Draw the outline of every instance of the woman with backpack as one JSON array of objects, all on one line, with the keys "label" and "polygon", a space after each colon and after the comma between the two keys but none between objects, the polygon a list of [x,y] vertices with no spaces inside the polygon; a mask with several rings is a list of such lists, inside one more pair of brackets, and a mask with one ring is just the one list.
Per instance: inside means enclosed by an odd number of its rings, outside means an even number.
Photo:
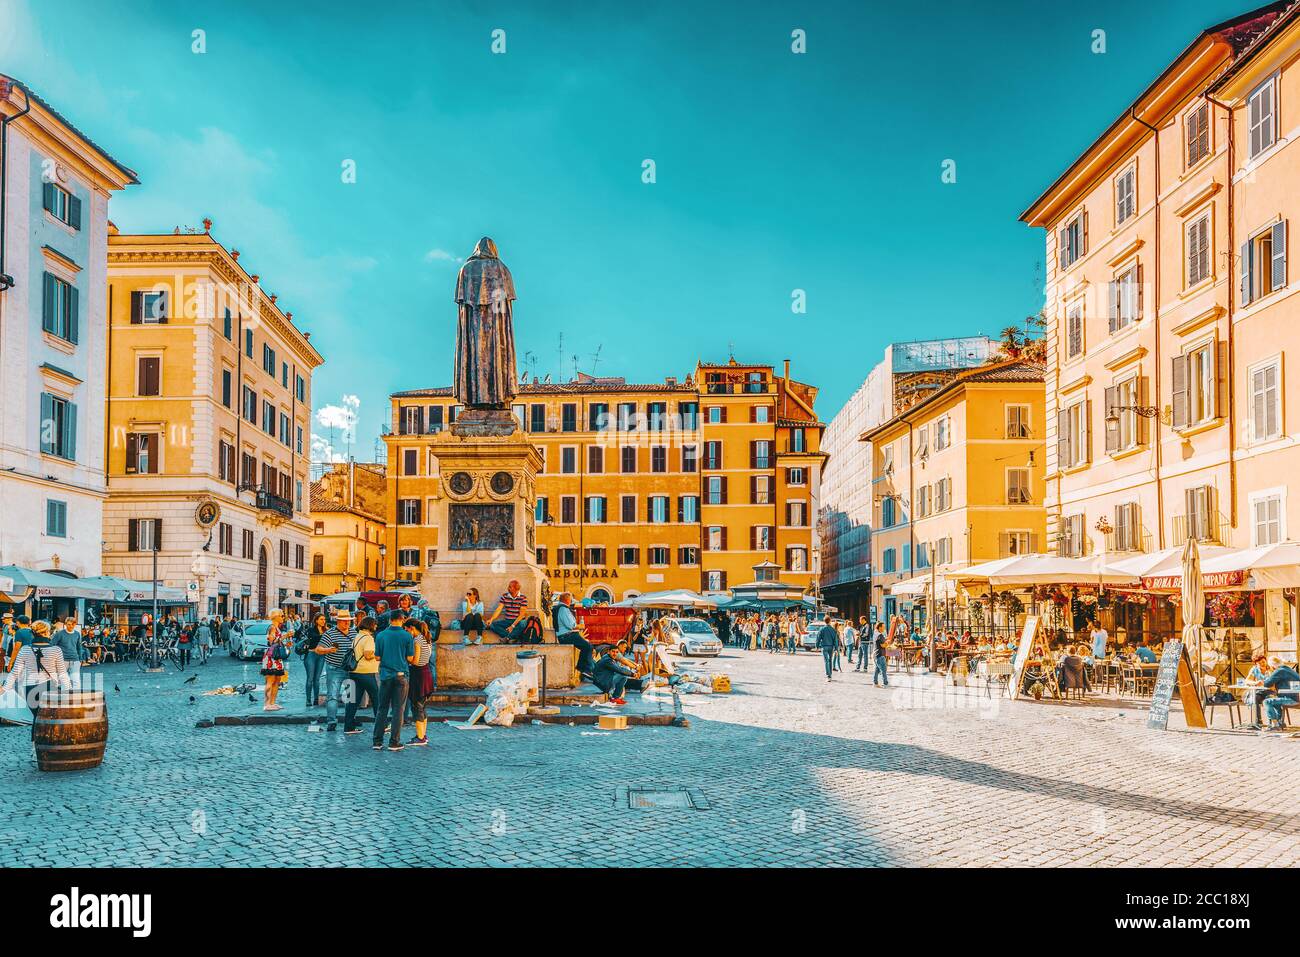
[{"label": "woman with backpack", "polygon": [[19,692],[32,713],[34,726],[42,697],[53,685],[69,691],[72,687],[62,650],[50,642],[51,629],[49,623],[42,620],[31,624],[32,640],[20,648],[0,690],[0,694],[7,693],[18,686]]},{"label": "woman with backpack", "polygon": [[364,691],[369,697],[369,705],[377,721],[379,690],[378,680],[379,660],[375,652],[375,634],[378,624],[374,617],[367,616],[359,622],[356,637],[351,651],[343,661],[349,669],[353,687],[352,694],[347,698],[345,707],[344,734],[360,733],[362,729],[356,722],[356,714]]},{"label": "woman with backpack", "polygon": [[327,617],[322,611],[314,616],[310,625],[300,631],[295,644],[295,651],[302,658],[305,672],[305,682],[306,706],[310,708],[316,706],[320,695],[320,681],[325,662],[324,656],[315,654],[314,650],[320,643],[328,628]]},{"label": "woman with backpack", "polygon": [[193,626],[186,622],[179,630],[177,637],[177,653],[180,669],[184,670],[190,662],[194,643]]},{"label": "woman with backpack", "polygon": [[265,711],[277,711],[283,709],[276,701],[280,688],[287,679],[287,661],[291,652],[292,640],[283,630],[284,614],[280,609],[274,609],[270,615],[271,624],[267,638],[267,648],[263,655],[261,672],[265,679]]}]

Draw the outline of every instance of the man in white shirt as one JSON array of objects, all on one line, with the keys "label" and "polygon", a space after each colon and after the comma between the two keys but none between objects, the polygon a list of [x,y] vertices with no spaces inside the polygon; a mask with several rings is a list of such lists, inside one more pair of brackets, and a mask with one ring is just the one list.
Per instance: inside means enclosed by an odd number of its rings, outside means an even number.
[{"label": "man in white shirt", "polygon": [[1107,631],[1101,626],[1099,621],[1094,621],[1093,628],[1090,634],[1092,656],[1095,661],[1103,661],[1106,657],[1108,635]]}]

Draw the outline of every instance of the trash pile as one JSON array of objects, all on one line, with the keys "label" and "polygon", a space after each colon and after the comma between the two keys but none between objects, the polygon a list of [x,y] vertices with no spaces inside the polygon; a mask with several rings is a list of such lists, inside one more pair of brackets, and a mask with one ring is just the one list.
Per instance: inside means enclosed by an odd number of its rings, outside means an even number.
[{"label": "trash pile", "polygon": [[485,690],[487,708],[484,719],[488,724],[505,727],[511,726],[516,716],[526,713],[529,706],[530,690],[521,671],[497,678],[490,682]]},{"label": "trash pile", "polygon": [[227,685],[208,691],[202,692],[204,696],[225,695],[242,695],[250,692],[259,686],[251,684],[242,684],[238,685]]}]

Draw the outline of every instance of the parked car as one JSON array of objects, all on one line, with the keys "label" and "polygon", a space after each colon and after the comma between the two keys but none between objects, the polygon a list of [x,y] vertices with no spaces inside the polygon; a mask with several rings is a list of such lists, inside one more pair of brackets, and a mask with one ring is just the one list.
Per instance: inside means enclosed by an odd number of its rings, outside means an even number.
[{"label": "parked car", "polygon": [[229,651],[231,656],[244,660],[261,657],[266,651],[268,644],[268,638],[271,622],[265,619],[239,620],[240,629],[232,630]]},{"label": "parked car", "polygon": [[799,641],[800,647],[812,650],[816,650],[817,646],[818,635],[822,627],[826,624],[826,620],[816,619],[809,620],[799,636]]},{"label": "parked car", "polygon": [[678,654],[694,656],[717,656],[721,654],[722,644],[712,626],[704,619],[683,617],[669,617],[662,620],[663,634]]}]

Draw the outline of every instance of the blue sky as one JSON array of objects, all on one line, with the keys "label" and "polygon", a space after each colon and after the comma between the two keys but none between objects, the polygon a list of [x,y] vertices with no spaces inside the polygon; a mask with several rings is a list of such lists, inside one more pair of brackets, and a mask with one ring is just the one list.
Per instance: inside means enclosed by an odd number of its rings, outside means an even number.
[{"label": "blue sky", "polygon": [[[327,358],[313,385],[317,407],[360,398],[355,454],[369,457],[392,391],[448,383],[455,331],[454,272],[482,234],[494,236],[517,281],[516,338],[521,363],[541,375],[594,371],[644,382],[689,372],[697,358],[771,361],[792,358],[794,375],[821,387],[817,410],[828,421],[892,340],[997,332],[1041,307],[1043,237],[1015,217],[1202,28],[1249,8],[1225,2],[955,3],[566,3],[315,0],[311,5],[225,0],[220,4],[119,0],[105,16],[103,0],[0,0],[0,70],[22,78],[117,158],[138,171],[142,184],[114,197],[109,215],[126,231],[166,231],[212,217],[216,238],[237,249]],[[807,53],[790,52],[794,28],[806,30]],[[506,53],[491,53],[492,30],[505,30]],[[343,160],[356,161],[357,182],[341,182]],[[795,289],[806,291],[807,313],[790,311]],[[1095,29],[1106,30],[1106,53],[1091,52]],[[195,29],[205,30],[207,53],[191,52]],[[646,158],[656,163],[657,183],[641,182]],[[956,163],[956,183],[941,182],[944,160]]]}]

